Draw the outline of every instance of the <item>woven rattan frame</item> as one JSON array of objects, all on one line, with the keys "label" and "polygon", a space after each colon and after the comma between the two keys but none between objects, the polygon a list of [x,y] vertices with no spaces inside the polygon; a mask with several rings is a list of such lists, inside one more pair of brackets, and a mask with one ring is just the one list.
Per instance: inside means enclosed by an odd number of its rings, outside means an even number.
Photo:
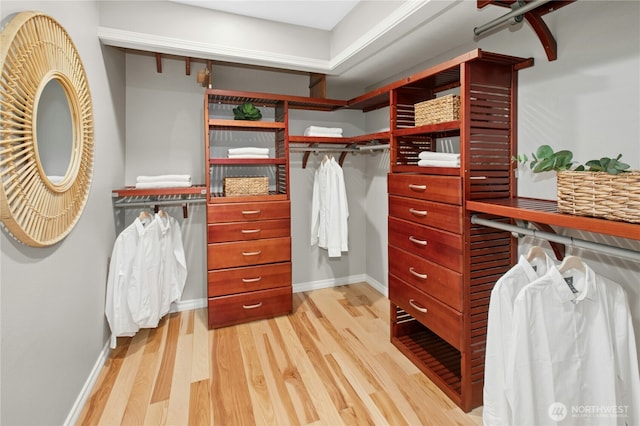
[{"label": "woven rattan frame", "polygon": [[[94,131],[92,103],[85,71],[75,46],[65,30],[53,19],[39,12],[20,12],[3,28],[0,40],[0,62],[2,73],[0,81],[0,215],[5,229],[16,239],[29,246],[42,247],[54,244],[66,237],[78,221],[86,203],[91,182],[93,166]],[[71,118],[73,139],[72,144],[72,154],[66,174],[60,182],[53,182],[46,176],[38,154],[36,128],[38,103],[44,87],[52,80],[56,80],[62,87],[67,97]]]}]

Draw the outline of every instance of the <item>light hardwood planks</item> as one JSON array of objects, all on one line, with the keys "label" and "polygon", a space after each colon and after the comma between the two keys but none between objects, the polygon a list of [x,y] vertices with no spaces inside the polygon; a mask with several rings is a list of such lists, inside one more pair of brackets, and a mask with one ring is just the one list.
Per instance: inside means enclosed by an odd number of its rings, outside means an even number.
[{"label": "light hardwood planks", "polygon": [[466,415],[389,342],[389,301],[365,283],[294,294],[294,312],[290,315],[208,331],[206,309],[171,314],[164,318],[156,329],[142,330],[133,338],[118,338],[118,348],[112,352],[80,417],[78,425],[279,425],[473,425],[481,424],[480,409]]}]

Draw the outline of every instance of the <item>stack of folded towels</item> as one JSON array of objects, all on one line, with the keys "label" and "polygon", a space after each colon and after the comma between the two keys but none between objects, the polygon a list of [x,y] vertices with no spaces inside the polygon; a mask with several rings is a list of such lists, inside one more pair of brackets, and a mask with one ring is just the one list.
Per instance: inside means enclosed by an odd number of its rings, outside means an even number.
[{"label": "stack of folded towels", "polygon": [[418,166],[425,167],[460,167],[460,153],[450,153],[438,152],[424,151],[419,153],[419,159]]},{"label": "stack of folded towels", "polygon": [[250,158],[254,159],[261,158],[269,158],[269,148],[245,147],[241,148],[232,148],[228,149],[228,158],[233,158],[237,159],[244,158]]},{"label": "stack of folded towels", "polygon": [[143,189],[148,188],[164,188],[187,187],[192,186],[190,175],[176,174],[167,174],[165,175],[143,176],[137,176],[135,187]]},{"label": "stack of folded towels", "polygon": [[309,126],[304,132],[304,136],[330,137],[342,137],[343,128],[322,127],[316,126]]}]

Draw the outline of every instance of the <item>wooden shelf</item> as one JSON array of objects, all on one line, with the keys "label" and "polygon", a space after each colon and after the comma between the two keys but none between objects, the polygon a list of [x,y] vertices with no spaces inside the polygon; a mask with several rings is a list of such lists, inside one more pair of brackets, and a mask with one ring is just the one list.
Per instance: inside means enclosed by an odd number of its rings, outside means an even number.
[{"label": "wooden shelf", "polygon": [[164,188],[135,188],[134,186],[130,186],[119,189],[112,189],[112,197],[124,197],[169,196],[206,195],[207,190],[205,185],[194,185],[190,187]]},{"label": "wooden shelf", "polygon": [[456,176],[460,176],[460,167],[425,167],[414,165],[391,165],[391,173],[411,173],[424,174],[437,175]]},{"label": "wooden shelf", "polygon": [[323,144],[365,144],[373,142],[371,141],[384,140],[388,140],[390,137],[389,132],[376,132],[378,133],[365,134],[356,136],[342,137],[331,137],[309,136],[289,136],[289,143],[301,143],[310,144],[314,143]]},{"label": "wooden shelf", "polygon": [[289,108],[298,109],[310,110],[333,111],[345,107],[348,101],[324,98],[316,98],[266,93],[237,91],[214,89],[209,89],[206,91],[209,103],[214,103],[241,104],[245,102],[251,102],[259,106],[268,106],[273,107],[286,101],[288,104]]},{"label": "wooden shelf", "polygon": [[265,130],[284,129],[286,124],[281,122],[265,121],[234,120],[228,119],[209,119],[209,125],[218,128],[232,129],[239,130],[237,129],[258,130]]},{"label": "wooden shelf", "polygon": [[419,134],[432,133],[437,133],[457,131],[459,132],[460,126],[460,120],[455,120],[457,121],[446,122],[414,127],[408,128],[397,129],[392,132],[396,136],[410,136]]},{"label": "wooden shelf", "polygon": [[283,158],[257,158],[253,159],[249,158],[212,158],[208,161],[210,165],[228,165],[232,166],[253,165],[263,165],[267,166],[272,165],[285,165],[287,161]]},{"label": "wooden shelf", "polygon": [[241,203],[252,202],[275,201],[287,201],[287,194],[280,194],[272,191],[267,195],[261,195],[239,196],[228,197],[221,193],[212,193],[208,202],[212,204],[225,203]]},{"label": "wooden shelf", "polygon": [[556,201],[520,197],[515,198],[467,201],[467,211],[491,214],[521,220],[569,228],[618,237],[640,240],[640,224],[636,224],[589,217],[572,215],[558,212]]}]

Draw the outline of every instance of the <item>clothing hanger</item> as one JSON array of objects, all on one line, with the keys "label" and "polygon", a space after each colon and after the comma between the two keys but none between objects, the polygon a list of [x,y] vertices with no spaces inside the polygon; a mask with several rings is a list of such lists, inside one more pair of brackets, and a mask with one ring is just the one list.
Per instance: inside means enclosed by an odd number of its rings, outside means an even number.
[{"label": "clothing hanger", "polygon": [[539,246],[532,246],[529,251],[526,257],[526,260],[530,263],[536,259],[540,259],[543,260],[546,258],[546,254],[543,248]]},{"label": "clothing hanger", "polygon": [[575,256],[566,256],[558,268],[558,271],[562,274],[572,269],[585,273],[585,266],[579,257]]},{"label": "clothing hanger", "polygon": [[150,213],[144,210],[140,212],[138,218],[139,220],[143,221],[146,219],[151,219],[151,217]]},{"label": "clothing hanger", "polygon": [[159,216],[163,218],[167,218],[168,216],[166,212],[167,211],[161,210],[159,210],[158,213]]}]

